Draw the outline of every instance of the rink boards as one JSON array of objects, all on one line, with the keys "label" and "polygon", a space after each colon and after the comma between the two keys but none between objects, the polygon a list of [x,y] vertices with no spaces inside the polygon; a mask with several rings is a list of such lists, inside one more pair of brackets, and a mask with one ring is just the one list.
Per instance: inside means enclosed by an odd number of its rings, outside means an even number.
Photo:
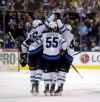
[{"label": "rink boards", "polygon": [[79,54],[75,56],[74,55],[74,59],[73,63],[77,68],[82,69],[100,69],[100,53],[98,52],[83,52]]},{"label": "rink boards", "polygon": [[[0,70],[28,70],[28,66],[24,67],[20,66],[19,62],[19,58],[20,52],[16,49],[0,49]],[[74,56],[73,65],[77,67],[77,69],[100,69],[100,53],[98,52],[82,52]]]}]

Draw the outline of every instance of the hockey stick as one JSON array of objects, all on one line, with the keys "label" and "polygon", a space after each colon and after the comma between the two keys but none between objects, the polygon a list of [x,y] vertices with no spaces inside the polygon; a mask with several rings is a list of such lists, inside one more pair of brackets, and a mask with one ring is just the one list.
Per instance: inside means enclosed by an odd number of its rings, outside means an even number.
[{"label": "hockey stick", "polygon": [[14,38],[11,33],[12,32],[8,32],[9,35],[14,42],[16,42]]},{"label": "hockey stick", "polygon": [[77,55],[81,53],[81,51],[78,52],[74,54],[73,55],[73,56]]},{"label": "hockey stick", "polygon": [[72,67],[80,77],[81,78],[83,79],[83,77],[77,69],[72,63],[71,65]]},{"label": "hockey stick", "polygon": [[[16,43],[16,41],[12,35],[11,32],[8,32],[9,37],[10,36],[14,43]],[[20,69],[19,64],[20,66],[19,61],[18,62],[18,72],[19,70],[20,72]],[[18,60],[19,60],[20,53],[18,49]]]}]

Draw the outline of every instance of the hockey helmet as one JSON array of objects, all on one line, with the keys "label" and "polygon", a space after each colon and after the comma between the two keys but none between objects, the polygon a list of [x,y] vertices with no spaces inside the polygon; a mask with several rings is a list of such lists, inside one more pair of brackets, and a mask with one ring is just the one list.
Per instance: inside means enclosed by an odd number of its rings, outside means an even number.
[{"label": "hockey helmet", "polygon": [[66,24],[67,29],[70,31],[72,30],[72,26],[70,24]]},{"label": "hockey helmet", "polygon": [[49,24],[49,26],[52,30],[53,29],[57,28],[57,22],[53,21],[52,20]]},{"label": "hockey helmet", "polygon": [[42,24],[42,21],[37,19],[32,22],[32,26],[35,28],[41,24]]}]

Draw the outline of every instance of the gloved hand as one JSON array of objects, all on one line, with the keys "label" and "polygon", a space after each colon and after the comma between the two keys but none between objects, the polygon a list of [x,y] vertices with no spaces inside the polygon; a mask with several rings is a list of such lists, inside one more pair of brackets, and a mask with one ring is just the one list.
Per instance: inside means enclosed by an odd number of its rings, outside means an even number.
[{"label": "gloved hand", "polygon": [[73,56],[69,55],[66,51],[65,55],[64,55],[68,63],[69,62],[71,65],[73,61]]},{"label": "gloved hand", "polygon": [[65,53],[66,52],[62,49],[60,49],[60,54],[62,57]]},{"label": "gloved hand", "polygon": [[61,19],[61,14],[59,13],[54,13],[56,18],[57,19]]},{"label": "gloved hand", "polygon": [[49,24],[52,20],[53,22],[55,18],[55,14],[52,14],[49,18],[48,16],[48,20],[47,18],[46,21],[43,23],[48,27]]},{"label": "gloved hand", "polygon": [[25,67],[27,63],[27,53],[21,53],[20,56],[20,60],[19,61],[22,67]]}]

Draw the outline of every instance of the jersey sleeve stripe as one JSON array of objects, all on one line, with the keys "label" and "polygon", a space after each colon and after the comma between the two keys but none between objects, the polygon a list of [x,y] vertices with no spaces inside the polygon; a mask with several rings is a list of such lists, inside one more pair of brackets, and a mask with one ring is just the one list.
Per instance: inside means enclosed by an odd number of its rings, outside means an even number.
[{"label": "jersey sleeve stripe", "polygon": [[27,48],[29,48],[29,46],[25,43],[23,43],[21,44]]},{"label": "jersey sleeve stripe", "polygon": [[61,45],[66,42],[67,41],[63,41],[62,43],[61,41]]}]

